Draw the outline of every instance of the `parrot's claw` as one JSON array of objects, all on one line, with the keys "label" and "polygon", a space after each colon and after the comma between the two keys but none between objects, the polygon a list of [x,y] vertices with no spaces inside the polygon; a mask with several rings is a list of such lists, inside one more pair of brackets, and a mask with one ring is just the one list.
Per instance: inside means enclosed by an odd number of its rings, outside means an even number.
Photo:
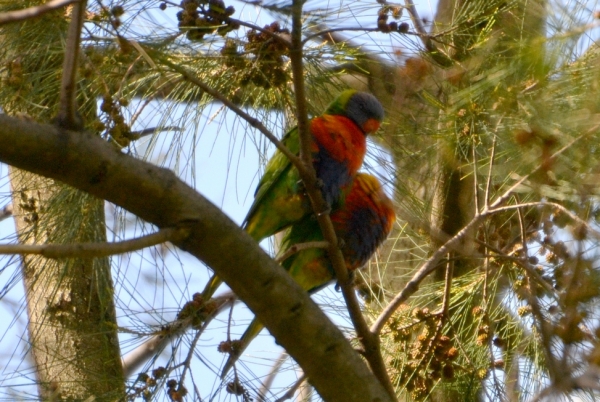
[{"label": "parrot's claw", "polygon": [[299,193],[306,193],[306,189],[303,181],[302,180],[298,180],[296,184],[297,188]]},{"label": "parrot's claw", "polygon": [[331,208],[330,206],[326,206],[328,207],[324,210],[318,213],[317,216],[320,217],[331,213]]},{"label": "parrot's claw", "polygon": [[[355,272],[353,271],[349,271],[348,274],[349,284],[353,286],[354,286],[355,280]],[[340,292],[341,290],[341,285],[338,280],[336,283],[334,288],[336,292]]]}]

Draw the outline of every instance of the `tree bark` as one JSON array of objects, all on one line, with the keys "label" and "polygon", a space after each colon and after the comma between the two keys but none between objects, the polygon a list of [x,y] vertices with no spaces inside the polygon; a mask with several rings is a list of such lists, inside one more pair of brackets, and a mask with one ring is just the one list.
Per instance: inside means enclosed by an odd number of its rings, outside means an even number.
[{"label": "tree bark", "polygon": [[[65,399],[84,400],[92,396],[106,400],[121,399],[125,394],[125,380],[121,364],[109,258],[49,260],[41,257],[25,256],[21,262],[27,303],[29,340],[41,399],[48,400]],[[0,38],[0,56],[3,64],[8,66],[0,92],[0,101],[3,111],[13,114],[23,114],[40,121],[49,121],[56,116],[59,109],[59,86],[65,52],[64,45],[69,19],[64,8],[47,13],[42,17],[3,26]],[[99,242],[106,241],[106,232],[103,201],[64,185],[18,169],[10,169],[10,180],[18,240],[24,244]],[[96,101],[94,95],[85,97],[87,101],[79,111],[89,121],[95,115]],[[12,6],[21,8],[38,5],[43,1],[16,2]]]},{"label": "tree bark", "polygon": [[[100,397],[104,400],[117,400],[124,396],[124,377],[120,359],[120,351],[116,327],[116,319],[110,266],[108,258],[51,260],[38,256],[23,256],[23,269],[29,323],[28,328],[31,351],[34,358],[40,396],[44,400],[68,398],[81,400],[93,396]],[[11,169],[11,179],[15,220],[19,241],[24,244],[69,243],[106,241],[104,222],[104,204],[102,200],[50,180],[16,169]]]}]

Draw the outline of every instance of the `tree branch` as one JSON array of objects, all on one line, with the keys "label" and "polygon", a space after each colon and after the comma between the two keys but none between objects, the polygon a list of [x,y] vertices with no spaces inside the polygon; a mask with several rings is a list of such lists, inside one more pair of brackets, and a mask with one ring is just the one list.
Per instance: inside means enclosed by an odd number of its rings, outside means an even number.
[{"label": "tree branch", "polygon": [[19,254],[23,255],[28,254],[40,255],[44,257],[56,259],[61,258],[96,258],[125,253],[141,249],[169,241],[174,241],[188,236],[187,229],[183,229],[166,228],[152,234],[138,238],[114,243],[91,243],[69,244],[24,245],[20,244],[8,245],[0,245],[0,255],[4,255]]},{"label": "tree branch", "polygon": [[280,369],[288,358],[287,352],[282,352],[277,360],[270,370],[269,373],[264,381],[262,381],[261,388],[257,395],[257,402],[268,402],[266,398]]},{"label": "tree branch", "polygon": [[275,402],[283,402],[291,399],[295,396],[294,395],[298,389],[307,379],[305,375],[302,375],[282,397],[278,398]]},{"label": "tree branch", "polygon": [[371,327],[370,331],[378,335],[387,321],[393,314],[399,306],[418,290],[421,282],[432,272],[437,269],[442,258],[457,245],[462,238],[467,235],[472,228],[480,223],[486,215],[478,214],[464,227],[454,236],[433,253],[433,254],[419,269],[407,283],[404,287],[385,308],[380,314],[375,322]]},{"label": "tree branch", "polygon": [[31,7],[24,9],[1,13],[0,14],[0,25],[39,17],[50,11],[67,6],[67,5],[81,1],[82,0],[52,0],[38,6]]},{"label": "tree branch", "polygon": [[120,206],[141,218],[162,228],[187,226],[190,234],[186,239],[175,244],[209,265],[249,307],[277,340],[301,366],[323,399],[330,401],[391,401],[390,396],[373,375],[343,335],[293,279],[260,248],[257,243],[215,206],[178,178],[170,170],[157,167],[122,153],[101,139],[91,135],[69,132],[50,125],[43,125],[0,115],[0,161],[28,171],[58,180]]},{"label": "tree branch", "polygon": [[[524,183],[530,176],[542,168],[541,164],[529,173],[518,180],[502,194],[496,198],[494,202],[488,207],[486,202],[482,212],[476,214],[474,218],[454,236],[445,243],[426,261],[405,286],[384,309],[370,329],[373,333],[379,334],[385,324],[399,306],[418,290],[421,281],[437,268],[440,261],[447,252],[457,247],[458,243],[472,228],[480,223],[489,215],[511,209],[520,208],[529,204],[501,207],[518,187]],[[596,130],[600,125],[596,125],[584,133],[576,137],[549,157],[550,162],[556,158],[585,136]]]},{"label": "tree branch", "polygon": [[[308,122],[304,78],[302,28],[302,12],[303,0],[292,0],[292,24],[290,58],[296,104],[296,113],[301,152],[300,156],[305,165],[307,172],[300,171],[300,176],[303,182],[315,213],[325,241],[329,243],[327,251],[345,300],[350,317],[359,338],[365,349],[365,356],[372,371],[387,391],[390,398],[396,400],[395,390],[390,379],[381,353],[379,335],[371,333],[365,319],[341,252],[335,231],[329,215],[330,205],[327,205],[317,184],[316,174],[312,162],[311,145],[312,141]],[[312,376],[307,372],[308,377],[312,380]]]},{"label": "tree branch", "polygon": [[422,40],[425,47],[429,52],[435,50],[432,44],[428,34],[426,30],[422,20],[419,16],[414,3],[410,0],[405,0],[406,8],[410,15],[411,21],[412,21],[416,31],[418,32],[420,37]]},{"label": "tree branch", "polygon": [[83,25],[86,9],[86,1],[82,0],[74,4],[72,11],[71,20],[68,31],[63,66],[60,94],[60,106],[59,113],[56,120],[61,127],[74,130],[81,130],[83,127],[83,122],[77,110],[76,92],[77,78],[77,71],[80,48],[81,32]]},{"label": "tree branch", "polygon": [[13,207],[11,203],[0,209],[0,221],[1,221],[13,215]]}]

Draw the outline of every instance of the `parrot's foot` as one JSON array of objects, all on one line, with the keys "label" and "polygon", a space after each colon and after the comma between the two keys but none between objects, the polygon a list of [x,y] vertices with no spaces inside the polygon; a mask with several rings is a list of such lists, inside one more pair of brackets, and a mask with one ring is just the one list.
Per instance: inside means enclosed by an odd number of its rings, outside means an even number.
[{"label": "parrot's foot", "polygon": [[[306,187],[303,181],[302,180],[298,180],[296,184],[299,193],[306,193]],[[317,178],[315,182],[315,187],[319,189],[322,189],[324,186],[324,181],[321,179]]]}]

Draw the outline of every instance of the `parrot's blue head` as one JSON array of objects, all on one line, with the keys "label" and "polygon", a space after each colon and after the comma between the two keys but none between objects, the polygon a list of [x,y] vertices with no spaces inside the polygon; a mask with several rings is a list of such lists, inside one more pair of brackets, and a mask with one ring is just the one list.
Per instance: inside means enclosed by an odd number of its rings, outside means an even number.
[{"label": "parrot's blue head", "polygon": [[346,90],[339,95],[327,108],[326,114],[338,115],[342,115],[350,119],[361,128],[365,134],[371,134],[377,131],[384,117],[384,111],[383,107],[376,97],[368,93],[354,90]]}]

